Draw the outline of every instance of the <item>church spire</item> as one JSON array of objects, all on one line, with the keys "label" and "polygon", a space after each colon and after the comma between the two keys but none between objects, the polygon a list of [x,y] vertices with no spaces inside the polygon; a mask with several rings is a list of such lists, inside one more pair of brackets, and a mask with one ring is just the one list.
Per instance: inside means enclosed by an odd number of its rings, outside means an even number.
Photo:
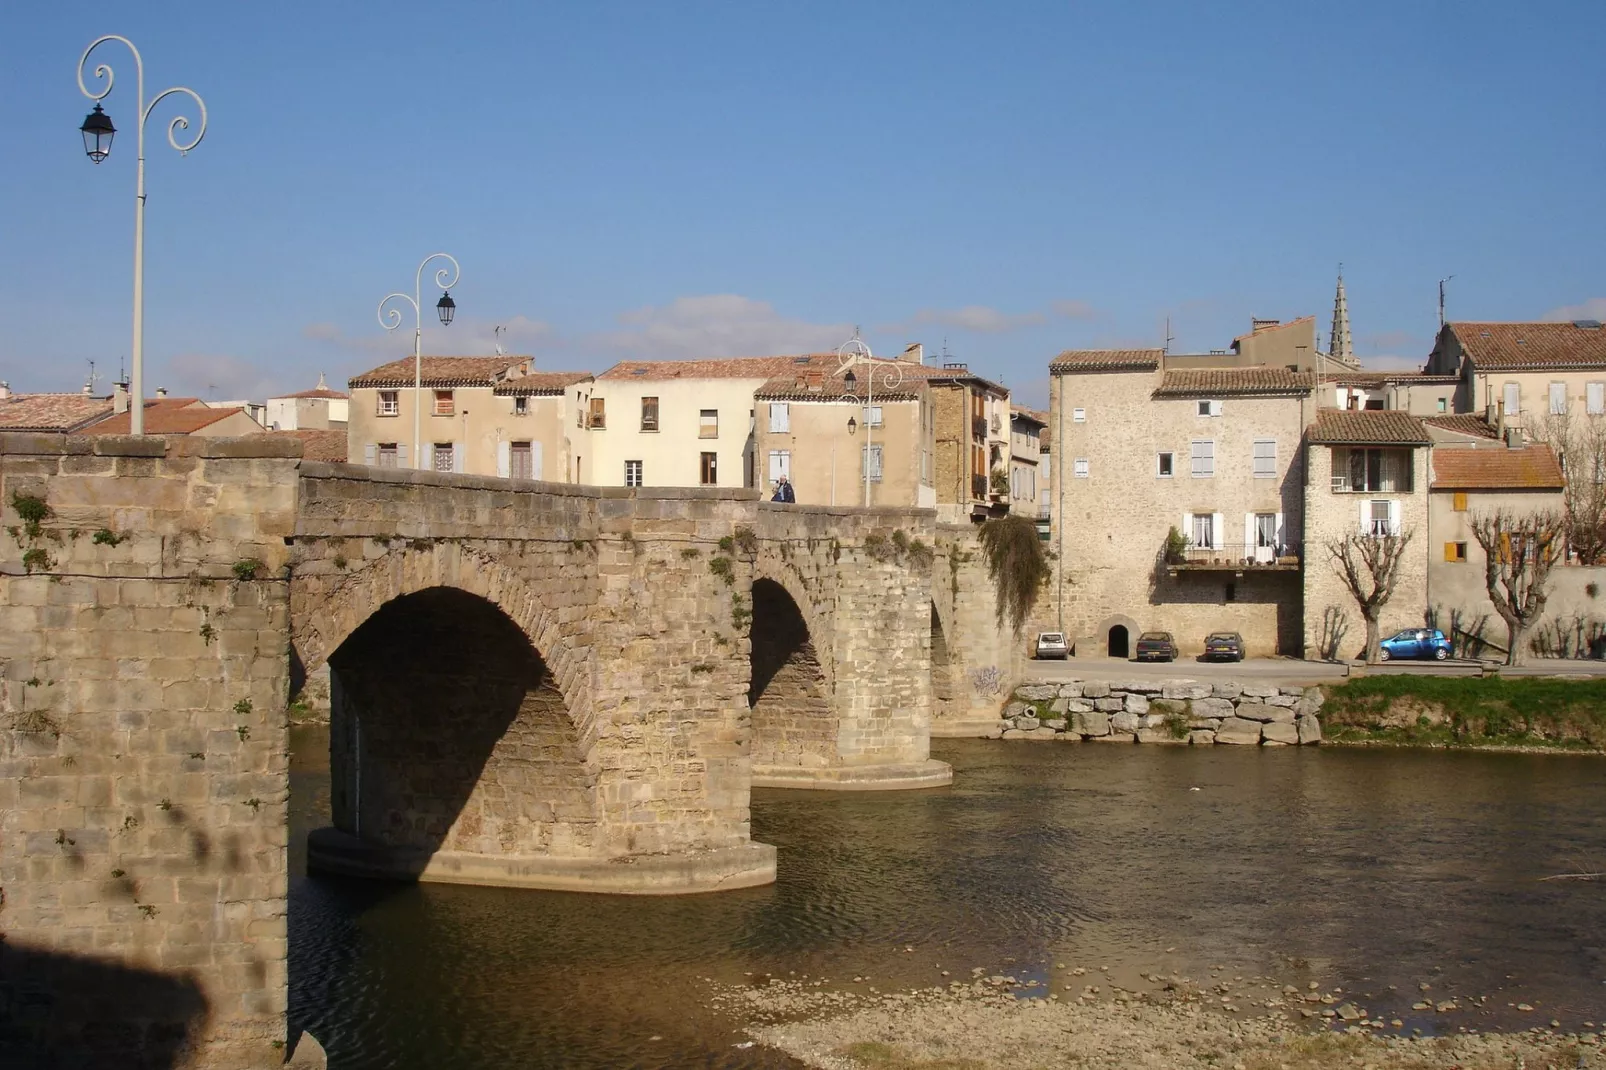
[{"label": "church spire", "polygon": [[1330,356],[1335,362],[1352,367],[1357,365],[1353,350],[1346,294],[1340,265],[1339,270],[1330,338]]}]

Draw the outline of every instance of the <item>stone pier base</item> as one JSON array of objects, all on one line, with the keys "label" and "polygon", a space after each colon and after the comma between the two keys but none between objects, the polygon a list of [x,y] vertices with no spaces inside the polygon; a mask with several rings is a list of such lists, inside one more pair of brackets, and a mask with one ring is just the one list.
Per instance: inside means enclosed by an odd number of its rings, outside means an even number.
[{"label": "stone pier base", "polygon": [[500,857],[393,847],[372,843],[333,828],[322,828],[308,834],[308,871],[376,879],[405,880],[629,895],[676,895],[737,889],[772,884],[776,878],[776,847],[754,842],[726,848],[664,855],[647,855],[605,859],[566,857]]},{"label": "stone pier base", "polygon": [[751,782],[753,787],[851,791],[902,790],[944,786],[952,783],[953,771],[947,763],[932,759],[918,762],[812,768],[755,765],[752,770]]}]

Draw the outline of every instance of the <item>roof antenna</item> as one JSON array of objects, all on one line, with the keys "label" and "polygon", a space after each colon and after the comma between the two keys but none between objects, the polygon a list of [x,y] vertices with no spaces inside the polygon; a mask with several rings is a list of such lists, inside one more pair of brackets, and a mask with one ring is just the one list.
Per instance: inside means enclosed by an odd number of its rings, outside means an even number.
[{"label": "roof antenna", "polygon": [[1446,321],[1445,302],[1446,283],[1455,277],[1453,274],[1440,279],[1438,285],[1438,305],[1439,323],[1442,330]]},{"label": "roof antenna", "polygon": [[1165,330],[1163,348],[1163,354],[1169,355],[1169,346],[1175,339],[1171,332],[1171,325],[1170,316],[1165,317]]},{"label": "roof antenna", "polygon": [[506,331],[506,326],[498,325],[493,328],[495,340],[495,356],[505,356],[505,352],[500,342],[501,335]]},{"label": "roof antenna", "polygon": [[95,361],[92,359],[88,361],[89,371],[84,390],[85,395],[93,395],[96,381],[101,377],[96,375],[95,370]]}]

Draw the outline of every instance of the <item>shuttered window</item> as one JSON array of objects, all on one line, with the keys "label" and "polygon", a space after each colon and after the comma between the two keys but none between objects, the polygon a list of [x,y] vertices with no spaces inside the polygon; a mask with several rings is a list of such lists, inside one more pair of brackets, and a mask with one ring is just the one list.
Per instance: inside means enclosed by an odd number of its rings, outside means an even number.
[{"label": "shuttered window", "polygon": [[1274,440],[1256,440],[1253,444],[1253,477],[1258,478],[1273,478],[1276,474],[1276,444]]},{"label": "shuttered window", "polygon": [[1195,477],[1209,477],[1214,475],[1214,440],[1196,440],[1191,443],[1191,474]]}]

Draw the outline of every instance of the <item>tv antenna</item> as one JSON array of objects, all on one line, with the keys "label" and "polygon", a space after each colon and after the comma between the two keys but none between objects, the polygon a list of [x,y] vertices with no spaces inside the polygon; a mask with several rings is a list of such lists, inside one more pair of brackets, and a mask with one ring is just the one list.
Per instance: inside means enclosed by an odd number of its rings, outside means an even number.
[{"label": "tv antenna", "polygon": [[92,359],[88,361],[89,372],[85,387],[85,392],[92,395],[94,392],[95,384],[100,377],[95,374],[95,361]]},{"label": "tv antenna", "polygon": [[1171,321],[1169,315],[1165,319],[1163,353],[1168,355],[1170,345],[1175,339],[1171,332]]},{"label": "tv antenna", "polygon": [[493,328],[493,333],[495,340],[494,348],[496,356],[504,356],[505,352],[500,342],[500,338],[507,328],[501,325],[498,325]]},{"label": "tv antenna", "polygon": [[1438,285],[1438,311],[1439,323],[1441,328],[1445,325],[1446,319],[1446,283],[1456,277],[1453,274],[1440,279]]}]

